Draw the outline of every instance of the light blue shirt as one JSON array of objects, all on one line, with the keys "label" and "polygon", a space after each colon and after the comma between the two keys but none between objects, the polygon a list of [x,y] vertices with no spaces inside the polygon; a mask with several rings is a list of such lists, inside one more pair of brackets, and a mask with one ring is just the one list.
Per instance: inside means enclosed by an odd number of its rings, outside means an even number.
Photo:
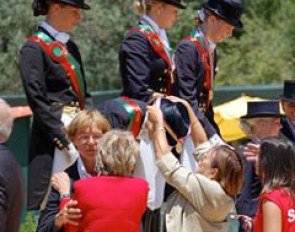
[{"label": "light blue shirt", "polygon": [[87,177],[91,177],[91,173],[90,175],[86,170],[85,166],[80,156],[77,159],[78,172],[80,177],[80,179],[87,178]]},{"label": "light blue shirt", "polygon": [[54,39],[64,44],[65,44],[69,41],[70,37],[69,34],[65,33],[66,32],[61,32],[57,30],[53,27],[46,21],[44,21],[40,23],[39,26],[46,30]]}]

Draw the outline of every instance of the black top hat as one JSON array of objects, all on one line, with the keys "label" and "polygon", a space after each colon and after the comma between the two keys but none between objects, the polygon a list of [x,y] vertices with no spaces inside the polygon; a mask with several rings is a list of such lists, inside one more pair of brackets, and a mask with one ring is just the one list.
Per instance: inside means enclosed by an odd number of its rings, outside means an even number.
[{"label": "black top hat", "polygon": [[178,8],[185,9],[187,7],[185,3],[183,2],[181,1],[183,0],[159,0],[168,4],[171,4],[178,7]]},{"label": "black top hat", "polygon": [[244,27],[240,19],[242,12],[243,14],[244,7],[241,1],[239,0],[208,0],[208,1],[204,6],[205,8],[210,10],[215,14],[223,19],[232,25],[236,27],[240,28]]},{"label": "black top hat", "polygon": [[175,146],[177,143],[177,139],[183,138],[184,137],[188,134],[190,122],[188,112],[186,108],[182,103],[178,102],[173,102],[167,99],[163,98],[161,100],[161,105],[160,107],[163,113],[164,119],[165,121],[172,131],[173,132],[169,131],[166,127],[166,135],[170,146]]},{"label": "black top hat", "polygon": [[294,102],[295,102],[295,80],[288,80],[284,81],[284,90],[283,95],[280,95],[280,99],[283,100]]},{"label": "black top hat", "polygon": [[86,4],[84,0],[58,0],[56,1],[60,2],[74,6],[81,9],[88,10],[90,9],[90,6],[87,4]]},{"label": "black top hat", "polygon": [[247,114],[244,116],[240,118],[244,119],[251,118],[270,117],[280,117],[284,116],[280,113],[280,106],[278,101],[257,101],[255,102],[247,102]]}]

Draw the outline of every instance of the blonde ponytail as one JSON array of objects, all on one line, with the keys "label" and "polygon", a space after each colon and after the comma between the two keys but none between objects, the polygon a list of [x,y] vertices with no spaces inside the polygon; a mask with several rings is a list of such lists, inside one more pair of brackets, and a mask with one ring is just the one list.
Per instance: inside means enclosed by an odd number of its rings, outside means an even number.
[{"label": "blonde ponytail", "polygon": [[134,5],[134,10],[135,14],[141,16],[139,15],[149,14],[147,13],[151,10],[152,6],[152,5],[161,3],[163,3],[157,0],[135,0]]},{"label": "blonde ponytail", "polygon": [[141,15],[145,14],[146,12],[146,4],[145,0],[135,0],[134,5],[134,10],[135,14],[140,16]]}]

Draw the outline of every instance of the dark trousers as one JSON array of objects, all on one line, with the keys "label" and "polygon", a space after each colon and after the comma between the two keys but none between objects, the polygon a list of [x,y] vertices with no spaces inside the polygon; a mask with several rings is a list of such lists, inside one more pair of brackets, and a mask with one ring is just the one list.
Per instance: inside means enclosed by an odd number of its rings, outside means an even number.
[{"label": "dark trousers", "polygon": [[166,232],[165,219],[165,207],[160,208],[155,210],[151,210],[147,209],[143,217],[143,232]]}]

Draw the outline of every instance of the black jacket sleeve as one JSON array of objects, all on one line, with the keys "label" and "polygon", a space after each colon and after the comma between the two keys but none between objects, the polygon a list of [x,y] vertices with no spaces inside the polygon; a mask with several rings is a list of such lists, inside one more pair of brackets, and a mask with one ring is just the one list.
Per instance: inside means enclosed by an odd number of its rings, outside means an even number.
[{"label": "black jacket sleeve", "polygon": [[55,223],[55,217],[58,213],[59,212],[60,196],[58,192],[53,189],[50,192],[48,199],[48,201],[45,209],[41,212],[37,228],[37,232],[61,232],[65,231],[63,229],[59,230],[56,230]]},{"label": "black jacket sleeve", "polygon": [[6,182],[4,178],[2,178],[1,172],[0,174],[0,231],[6,231],[7,215],[8,210],[9,198],[8,200],[9,195],[6,190],[5,182]]}]

